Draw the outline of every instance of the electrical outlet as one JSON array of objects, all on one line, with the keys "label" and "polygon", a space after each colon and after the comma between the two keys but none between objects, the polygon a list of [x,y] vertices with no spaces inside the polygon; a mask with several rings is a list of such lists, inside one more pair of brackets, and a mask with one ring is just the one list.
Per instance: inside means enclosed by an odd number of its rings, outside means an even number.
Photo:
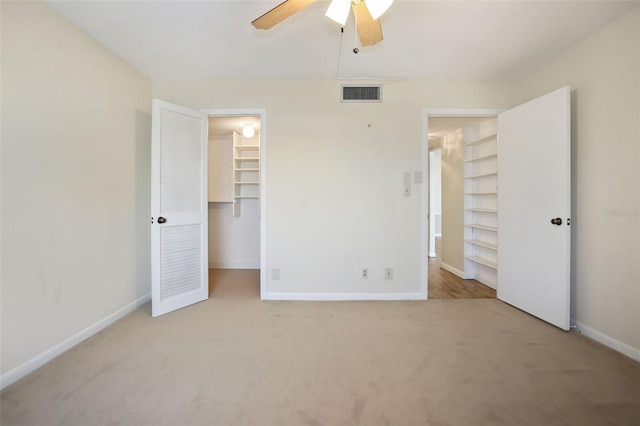
[{"label": "electrical outlet", "polygon": [[385,269],[385,280],[392,280],[393,278],[393,268],[388,267],[386,268]]},{"label": "electrical outlet", "polygon": [[273,268],[271,272],[271,278],[274,280],[279,280],[280,278],[280,272],[279,268]]},{"label": "electrical outlet", "polygon": [[411,196],[411,184],[409,183],[405,183],[404,186],[404,196]]},{"label": "electrical outlet", "polygon": [[361,278],[364,279],[368,279],[369,277],[369,275],[368,268],[362,268],[361,273]]}]

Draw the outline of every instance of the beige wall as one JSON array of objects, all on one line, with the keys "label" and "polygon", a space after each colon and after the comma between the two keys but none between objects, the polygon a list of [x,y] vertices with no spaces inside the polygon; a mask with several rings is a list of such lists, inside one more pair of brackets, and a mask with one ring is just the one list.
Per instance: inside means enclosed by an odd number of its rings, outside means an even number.
[{"label": "beige wall", "polygon": [[[340,81],[280,80],[258,81],[154,81],[154,97],[193,108],[266,108],[266,169],[267,269],[280,268],[280,280],[274,280],[268,275],[267,291],[278,297],[369,297],[420,296],[424,286],[421,273],[423,242],[421,231],[425,217],[422,210],[424,184],[412,184],[412,197],[403,197],[403,173],[423,170],[423,108],[434,107],[480,108],[505,106],[506,93],[487,83],[425,82],[391,81],[384,83],[384,102],[371,104],[340,103]],[[394,267],[394,280],[384,280],[384,267]],[[360,279],[360,272],[363,267],[369,268],[369,280]]]},{"label": "beige wall", "polygon": [[596,335],[600,333],[620,342],[623,350],[628,345],[640,351],[640,91],[640,8],[632,11],[532,72],[528,77],[512,83],[512,103],[516,104],[566,85],[572,87],[573,191],[572,233],[573,247],[573,317],[586,331]]},{"label": "beige wall", "polygon": [[3,374],[109,315],[134,302],[149,293],[150,271],[149,248],[150,116],[151,82],[42,2],[2,2],[2,82],[2,165],[2,293],[1,310]]},{"label": "beige wall", "polygon": [[464,272],[464,171],[464,151],[463,147],[464,133],[461,128],[456,131],[445,135],[442,140],[441,165],[442,234],[441,245],[441,262],[444,268],[462,276]]}]

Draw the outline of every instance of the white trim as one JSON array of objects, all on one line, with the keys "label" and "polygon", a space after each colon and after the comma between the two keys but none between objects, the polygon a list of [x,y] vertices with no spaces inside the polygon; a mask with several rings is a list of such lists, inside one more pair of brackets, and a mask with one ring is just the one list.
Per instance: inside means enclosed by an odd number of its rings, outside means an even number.
[{"label": "white trim", "polygon": [[430,233],[430,218],[429,214],[430,210],[430,180],[429,157],[428,120],[428,115],[423,113],[423,120],[422,151],[422,189],[420,193],[422,197],[421,204],[422,211],[421,218],[421,224],[420,228],[421,240],[421,292],[425,299],[428,299],[428,258],[427,254],[430,249]]},{"label": "white trim", "polygon": [[209,269],[260,269],[260,263],[239,263],[217,262],[209,262]]},{"label": "white trim", "polygon": [[497,291],[497,285],[495,282],[491,282],[480,277],[476,277],[470,276],[466,279],[474,279],[479,282]]},{"label": "white trim", "polygon": [[135,310],[137,308],[151,300],[151,293],[149,293],[98,321],[68,338],[5,373],[0,378],[0,390],[16,382],[68,350],[89,338]]},{"label": "white trim", "polygon": [[436,257],[436,253],[435,251],[431,252],[431,250],[428,254],[428,257],[430,258],[434,258]]},{"label": "white trim", "polygon": [[[267,134],[266,109],[262,108],[206,108],[200,110],[208,116],[260,116],[260,217],[260,298],[266,300],[268,282],[267,277],[267,236],[266,231],[267,227],[266,222],[266,209],[267,165]],[[252,267],[250,269],[256,269]]]},{"label": "white trim", "polygon": [[440,266],[441,268],[446,270],[463,279],[468,279],[465,275],[464,271],[462,271],[454,267],[443,262],[440,262]]},{"label": "white trim", "polygon": [[576,331],[620,353],[640,363],[640,348],[635,348],[609,336],[582,323],[576,321]]},{"label": "white trim", "polygon": [[441,117],[493,117],[506,110],[504,109],[459,109],[437,108],[433,109],[429,108],[430,109],[424,109],[423,112],[426,116]]},{"label": "white trim", "polygon": [[427,300],[426,294],[419,292],[414,293],[267,293],[265,300],[310,301],[392,301],[415,300]]}]

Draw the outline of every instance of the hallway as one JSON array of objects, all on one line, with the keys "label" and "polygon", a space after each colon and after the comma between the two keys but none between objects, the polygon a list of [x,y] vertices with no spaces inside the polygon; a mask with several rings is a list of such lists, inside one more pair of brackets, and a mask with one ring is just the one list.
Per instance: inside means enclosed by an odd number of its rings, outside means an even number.
[{"label": "hallway", "polygon": [[436,238],[436,258],[428,258],[428,299],[473,299],[496,298],[496,290],[493,289],[473,279],[463,279],[448,271],[440,267],[440,238]]}]

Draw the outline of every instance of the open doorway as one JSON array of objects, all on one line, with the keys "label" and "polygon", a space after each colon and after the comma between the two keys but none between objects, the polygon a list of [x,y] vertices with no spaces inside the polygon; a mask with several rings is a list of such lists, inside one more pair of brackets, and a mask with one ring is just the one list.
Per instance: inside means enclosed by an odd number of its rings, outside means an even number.
[{"label": "open doorway", "polygon": [[[469,259],[474,258],[474,249],[471,245],[474,238],[469,231],[470,222],[482,222],[494,220],[497,215],[497,204],[491,207],[493,219],[489,216],[488,209],[475,208],[476,200],[472,200],[469,196],[476,191],[471,187],[478,184],[468,179],[474,175],[474,170],[491,167],[488,161],[479,165],[474,165],[470,155],[469,147],[481,135],[495,133],[495,113],[489,113],[458,115],[453,112],[441,114],[428,114],[429,168],[429,209],[428,298],[433,299],[451,299],[496,298],[496,284],[483,279],[485,270],[491,268],[484,265],[477,265]],[[483,237],[491,242],[486,245],[492,245],[497,237],[489,235],[492,231],[482,230],[488,234]],[[494,249],[492,253],[484,253],[495,262],[496,253]],[[482,149],[494,150],[495,155],[496,144],[494,140],[493,145]],[[481,182],[482,186],[491,184],[486,182]],[[481,200],[480,204],[492,201]],[[497,203],[497,193],[493,200]],[[486,213],[488,217],[480,217]],[[481,214],[480,210],[488,211]]]},{"label": "open doorway", "polygon": [[209,264],[209,296],[216,298],[259,298],[261,294],[262,237],[263,161],[263,116],[259,113],[238,113],[210,112],[208,118],[208,242]]}]

